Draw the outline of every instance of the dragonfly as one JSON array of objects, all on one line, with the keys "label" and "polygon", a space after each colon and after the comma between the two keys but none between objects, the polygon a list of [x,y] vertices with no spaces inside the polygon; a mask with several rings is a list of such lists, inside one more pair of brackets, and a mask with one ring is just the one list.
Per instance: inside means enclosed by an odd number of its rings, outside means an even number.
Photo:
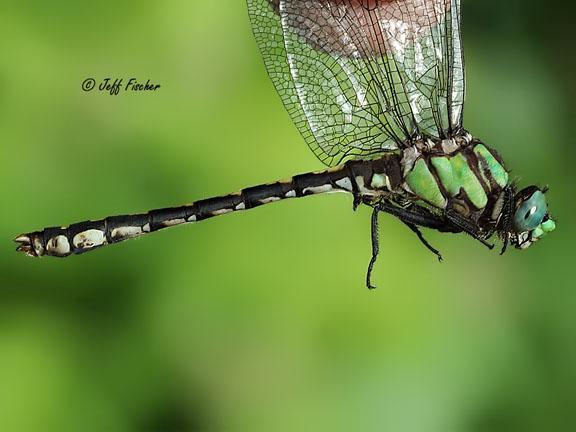
[{"label": "dragonfly", "polygon": [[53,227],[16,236],[17,250],[33,257],[48,256],[64,257],[85,252],[181,224],[196,223],[215,216],[246,210],[284,199],[336,192],[352,194],[354,211],[359,205],[371,206],[371,237],[372,251],[365,282],[372,289],[371,273],[379,253],[378,214],[387,212],[402,221],[441,262],[442,256],[423,236],[421,227],[448,233],[465,233],[492,250],[492,237],[502,242],[502,255],[510,245],[524,250],[556,228],[545,198],[546,189],[534,185],[519,189],[497,151],[463,128],[463,117],[466,85],[459,0],[246,0],[253,31],[269,76],[293,122],[316,157],[326,166],[323,170],[297,175],[287,179],[246,188],[231,194],[200,200],[191,204],[81,222],[62,227]]}]

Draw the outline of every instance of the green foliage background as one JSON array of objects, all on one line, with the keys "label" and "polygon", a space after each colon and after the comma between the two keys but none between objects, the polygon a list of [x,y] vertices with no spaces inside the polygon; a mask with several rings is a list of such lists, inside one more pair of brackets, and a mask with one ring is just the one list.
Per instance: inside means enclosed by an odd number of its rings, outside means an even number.
[{"label": "green foliage background", "polygon": [[[362,284],[369,255],[369,208],[352,213],[350,197],[337,195],[294,200],[167,231],[79,257],[34,260],[15,254],[10,240],[20,231],[179,204],[321,167],[290,122],[264,71],[250,28],[244,1],[105,2],[4,2],[0,12],[0,161],[0,240],[0,430],[5,431],[385,431],[404,432],[567,431],[576,423],[576,291],[574,287],[574,109],[573,2],[555,2],[553,8],[532,0],[463,2],[468,87],[465,126],[501,152],[520,184],[550,184],[549,203],[559,225],[556,232],[527,251],[512,251],[502,258],[466,237],[428,233],[429,240],[443,251],[446,261],[440,265],[401,223],[382,215],[382,257],[374,273],[379,289],[369,293]],[[80,83],[87,77],[150,80],[163,86],[153,94],[82,92]]]}]

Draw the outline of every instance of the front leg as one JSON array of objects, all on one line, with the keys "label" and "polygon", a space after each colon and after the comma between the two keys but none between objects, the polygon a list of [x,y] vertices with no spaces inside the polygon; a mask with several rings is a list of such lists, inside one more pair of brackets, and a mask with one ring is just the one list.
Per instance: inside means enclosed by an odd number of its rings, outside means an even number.
[{"label": "front leg", "polygon": [[411,223],[404,220],[401,221],[410,228],[417,236],[423,245],[430,251],[437,256],[439,262],[443,262],[443,258],[440,252],[429,244],[418,227]]},{"label": "front leg", "polygon": [[431,211],[423,207],[413,204],[406,208],[402,208],[390,201],[384,201],[384,200],[375,204],[366,202],[365,203],[372,206],[378,206],[379,211],[388,213],[402,220],[403,222],[412,224],[412,225],[434,229],[441,232],[447,232],[456,233],[463,232],[461,228],[451,223],[445,216],[432,213]]},{"label": "front leg", "polygon": [[445,218],[449,220],[451,224],[458,227],[462,231],[468,234],[475,239],[483,244],[490,249],[494,249],[494,245],[486,241],[486,233],[482,233],[475,225],[451,209],[448,209],[444,211]]}]

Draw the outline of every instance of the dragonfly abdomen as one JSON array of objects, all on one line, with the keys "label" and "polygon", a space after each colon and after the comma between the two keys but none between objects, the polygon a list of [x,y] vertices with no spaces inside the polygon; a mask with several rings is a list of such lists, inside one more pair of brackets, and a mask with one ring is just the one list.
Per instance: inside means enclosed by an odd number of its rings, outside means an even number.
[{"label": "dragonfly abdomen", "polygon": [[66,227],[54,227],[18,236],[15,240],[20,244],[18,250],[32,256],[41,256],[45,255],[61,257],[87,252],[106,245],[141,236],[165,228],[188,223],[193,223],[219,215],[252,208],[284,199],[331,192],[348,192],[358,196],[377,196],[386,192],[398,189],[402,182],[399,156],[395,154],[385,154],[380,159],[349,161],[340,166],[322,171],[297,175],[289,179],[246,188],[238,192],[222,196],[205,199],[184,206],[151,210],[146,213],[116,216],[110,216],[100,220],[76,223]]}]

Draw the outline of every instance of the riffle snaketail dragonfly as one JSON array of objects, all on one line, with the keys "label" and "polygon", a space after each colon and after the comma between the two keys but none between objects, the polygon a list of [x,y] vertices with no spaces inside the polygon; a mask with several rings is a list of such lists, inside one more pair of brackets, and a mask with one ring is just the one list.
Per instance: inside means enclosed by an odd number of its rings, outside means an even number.
[{"label": "riffle snaketail dragonfly", "polygon": [[465,94],[465,72],[460,27],[460,0],[248,0],[247,4],[254,34],[262,54],[267,71],[292,119],[315,155],[329,168],[323,171],[297,175],[289,179],[247,188],[232,194],[197,201],[189,205],[153,210],[140,214],[116,216],[23,234],[14,239],[20,244],[17,250],[34,257],[46,255],[61,257],[82,253],[168,227],[200,221],[214,216],[252,208],[283,199],[332,192],[352,193],[354,209],[361,203],[372,207],[372,255],[366,277],[367,286],[372,288],[370,275],[378,253],[378,213],[385,212],[397,217],[413,231],[424,245],[441,260],[441,254],[425,240],[419,228],[423,227],[451,233],[465,233],[492,249],[489,239],[495,235],[503,241],[502,254],[510,244],[523,250],[556,227],[549,215],[543,189],[533,185],[518,191],[497,152],[465,130],[462,123]]}]

